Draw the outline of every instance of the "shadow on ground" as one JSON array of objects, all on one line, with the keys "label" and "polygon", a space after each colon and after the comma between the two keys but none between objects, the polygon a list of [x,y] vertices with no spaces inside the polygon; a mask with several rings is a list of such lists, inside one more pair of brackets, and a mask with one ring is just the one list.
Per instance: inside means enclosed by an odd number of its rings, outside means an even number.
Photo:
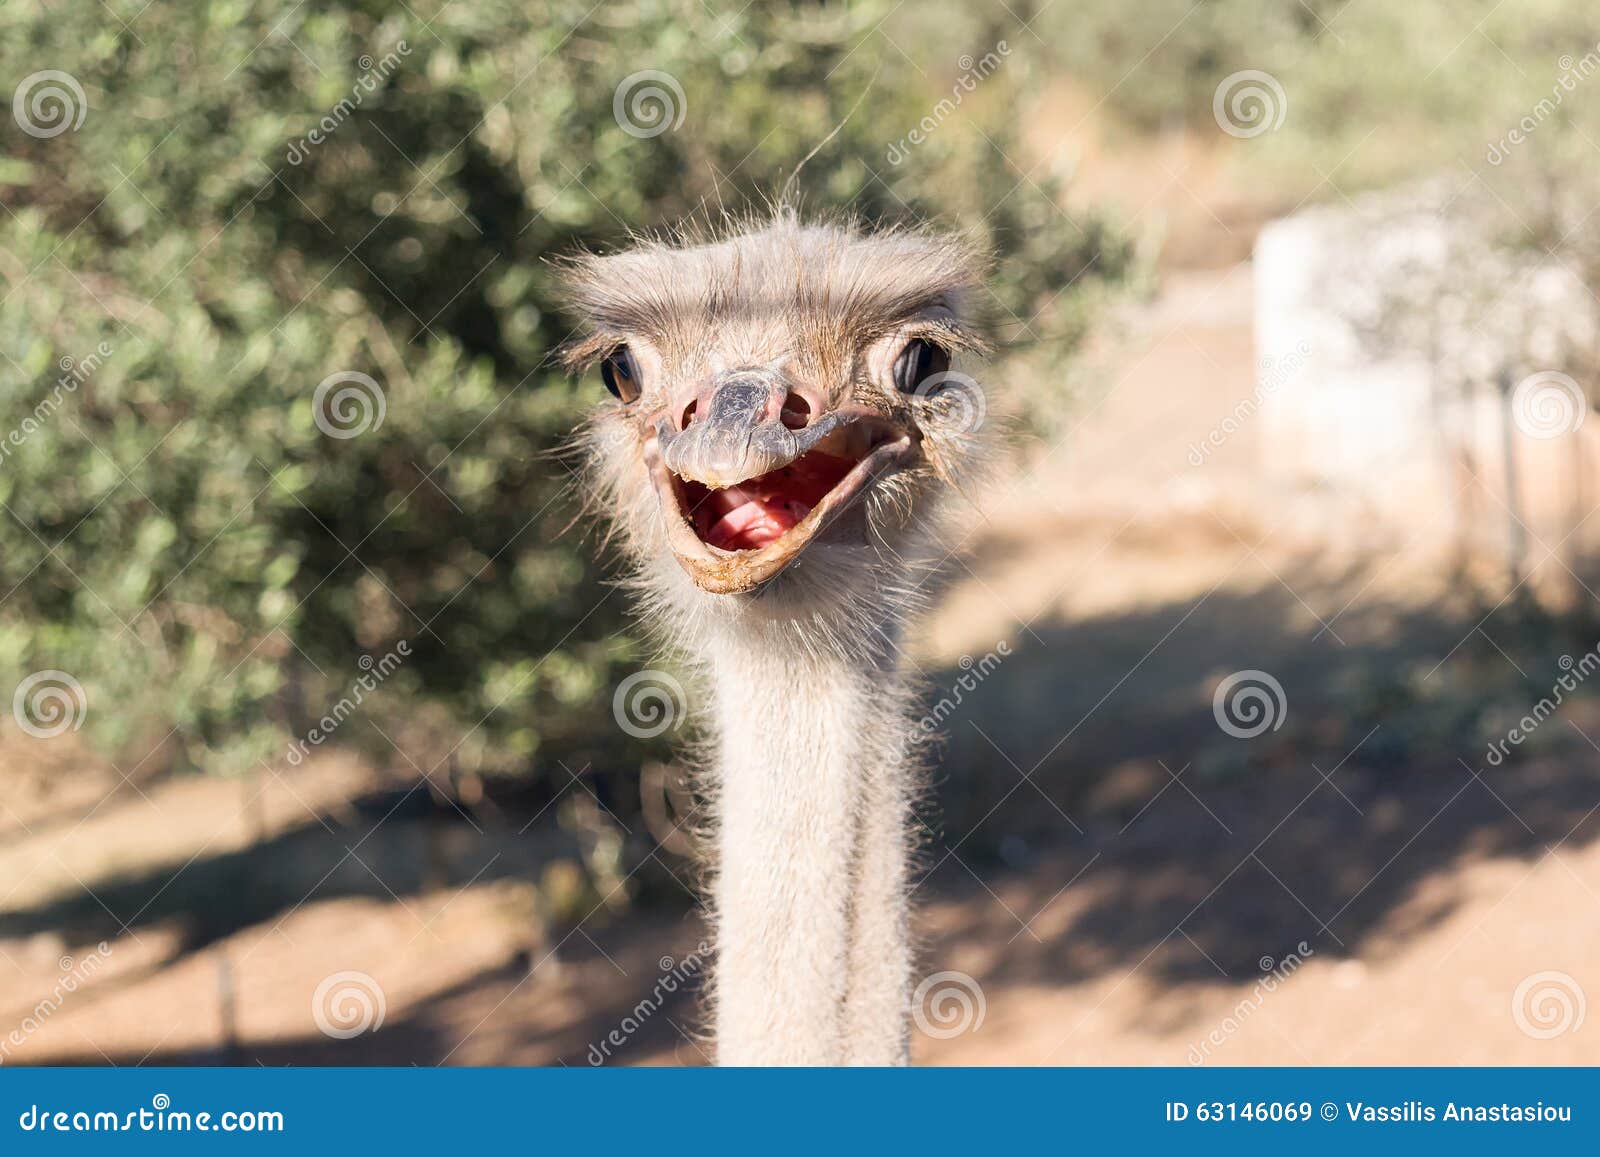
[{"label": "shadow on ground", "polygon": [[[1310,568],[1253,590],[1219,589],[1202,598],[1081,622],[1041,624],[1011,640],[1012,654],[962,695],[940,760],[939,810],[927,816],[925,891],[991,900],[961,907],[981,918],[940,932],[941,940],[987,945],[985,980],[1059,985],[1134,968],[1168,984],[1259,978],[1262,958],[1280,960],[1302,943],[1331,958],[1366,952],[1442,917],[1451,907],[1447,872],[1463,860],[1501,855],[1535,858],[1560,841],[1582,846],[1600,834],[1600,783],[1591,736],[1600,737],[1600,702],[1572,697],[1500,766],[1487,762],[1488,741],[1502,737],[1566,673],[1561,659],[1594,649],[1596,634],[1509,600],[1493,608],[1465,591],[1455,605],[1350,607],[1327,631],[1308,607],[1341,607],[1366,581],[1365,567],[1331,576]],[[1212,697],[1220,682],[1240,671],[1266,672],[1282,687],[1282,698],[1255,701],[1278,725],[1241,739],[1220,727]],[[931,702],[949,695],[970,669],[955,667],[929,675]]]},{"label": "shadow on ground", "polygon": [[[1593,642],[1510,601],[1488,612],[1467,594],[1454,606],[1351,606],[1327,631],[1306,606],[1342,606],[1364,572],[1324,576],[1310,569],[1253,590],[1215,589],[1208,596],[1078,622],[1036,622],[951,714],[928,825],[922,897],[965,898],[960,921],[938,929],[935,946],[978,945],[985,983],[1059,986],[1138,969],[1169,985],[1258,978],[1263,958],[1281,959],[1304,943],[1325,957],[1371,953],[1451,912],[1450,868],[1494,854],[1536,858],[1557,842],[1589,843],[1599,832],[1600,783],[1587,735],[1600,735],[1595,702],[1566,702],[1515,760],[1489,767],[1484,747],[1552,688],[1561,655],[1587,652]],[[75,944],[158,922],[182,920],[191,952],[302,903],[346,894],[410,896],[429,886],[538,875],[544,861],[571,848],[543,830],[519,836],[515,822],[477,833],[457,818],[439,844],[437,816],[405,813],[378,825],[394,798],[384,795],[339,822],[308,822],[245,851],[200,857],[175,877],[170,867],[0,916],[0,938],[60,930]],[[550,981],[518,960],[439,989],[371,1035],[344,1042],[307,1037],[224,1048],[215,1059],[261,1064],[438,1063],[456,1057],[463,1023],[478,1037],[475,1057],[589,1063],[591,1047],[632,1017],[636,1025],[602,1058],[609,1064],[674,1052],[684,1063],[699,1063],[693,985],[641,1019],[637,1003],[654,981],[664,919],[681,922],[689,897],[680,887],[659,903],[572,943],[566,980]],[[1242,739],[1219,727],[1212,696],[1220,680],[1241,669],[1268,672],[1284,690],[1276,726]],[[932,702],[970,671],[955,667],[928,676]],[[658,855],[646,840],[629,848],[628,870]],[[147,1063],[193,1061],[194,1056],[157,1050]],[[522,1016],[527,1001],[549,1016]]]}]

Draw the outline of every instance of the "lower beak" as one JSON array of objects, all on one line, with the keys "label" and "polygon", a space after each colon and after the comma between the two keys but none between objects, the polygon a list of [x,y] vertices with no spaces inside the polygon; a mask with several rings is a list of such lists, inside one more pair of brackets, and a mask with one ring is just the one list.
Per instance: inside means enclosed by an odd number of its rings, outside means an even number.
[{"label": "lower beak", "polygon": [[652,437],[645,450],[667,527],[670,546],[682,567],[699,588],[718,595],[758,588],[796,561],[805,549],[856,504],[878,478],[915,460],[920,442],[914,434],[872,414],[835,412],[801,431],[786,431],[800,451],[777,455],[773,441],[749,443],[754,447],[740,462],[760,468],[760,473],[735,476],[731,485],[719,485],[725,476],[714,465],[679,463],[688,469],[675,468],[672,444]]}]

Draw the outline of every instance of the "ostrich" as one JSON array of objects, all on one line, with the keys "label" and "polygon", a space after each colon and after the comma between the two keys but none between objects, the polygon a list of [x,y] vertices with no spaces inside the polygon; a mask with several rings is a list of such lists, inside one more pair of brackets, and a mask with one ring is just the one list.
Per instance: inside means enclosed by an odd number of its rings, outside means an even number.
[{"label": "ostrich", "polygon": [[809,224],[786,211],[704,235],[645,241],[612,256],[579,255],[564,266],[564,285],[582,329],[565,353],[574,372],[597,362],[610,395],[581,432],[589,493],[629,557],[639,613],[696,675],[705,697],[705,792],[713,815],[710,902],[716,949],[711,1008],[717,1063],[732,1065],[890,1065],[908,1062],[913,953],[908,917],[919,738],[901,647],[908,619],[957,540],[948,533],[955,496],[974,479],[989,450],[972,378],[951,370],[952,359],[984,352],[972,302],[986,259],[966,238],[910,229],[871,232],[852,224]]}]

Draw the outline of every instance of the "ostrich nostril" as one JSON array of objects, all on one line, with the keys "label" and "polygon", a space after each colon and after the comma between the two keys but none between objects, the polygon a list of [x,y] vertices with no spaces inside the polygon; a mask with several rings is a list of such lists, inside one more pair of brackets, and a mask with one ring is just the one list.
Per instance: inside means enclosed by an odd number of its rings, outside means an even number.
[{"label": "ostrich nostril", "polygon": [[783,425],[790,429],[804,429],[811,421],[812,409],[809,403],[797,393],[791,392],[786,396],[780,416]]},{"label": "ostrich nostril", "polygon": [[697,400],[691,400],[684,409],[681,414],[678,428],[681,431],[687,428],[693,421],[697,410]]}]

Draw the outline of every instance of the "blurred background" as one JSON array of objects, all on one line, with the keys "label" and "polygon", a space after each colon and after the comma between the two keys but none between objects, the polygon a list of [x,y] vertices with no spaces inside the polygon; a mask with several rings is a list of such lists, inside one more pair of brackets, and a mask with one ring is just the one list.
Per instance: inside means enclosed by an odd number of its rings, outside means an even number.
[{"label": "blurred background", "polygon": [[705,1064],[698,849],[677,822],[695,795],[673,753],[695,730],[678,703],[644,726],[615,697],[623,679],[657,664],[614,585],[618,561],[583,519],[564,441],[602,387],[562,376],[550,356],[569,332],[548,260],[687,219],[764,207],[791,178],[807,211],[972,229],[998,254],[987,306],[1003,341],[984,379],[989,419],[1016,429],[1013,461],[974,513],[946,597],[915,634],[928,711],[944,730],[925,813],[916,1059],[928,1063],[1596,1063],[1585,991],[1600,993],[1600,651],[1595,373],[1600,347],[1600,20],[1579,0],[1394,4],[1354,0],[763,3],[289,0],[11,0],[0,8],[0,80],[11,99],[0,169],[0,634],[0,796],[0,1063]]}]

